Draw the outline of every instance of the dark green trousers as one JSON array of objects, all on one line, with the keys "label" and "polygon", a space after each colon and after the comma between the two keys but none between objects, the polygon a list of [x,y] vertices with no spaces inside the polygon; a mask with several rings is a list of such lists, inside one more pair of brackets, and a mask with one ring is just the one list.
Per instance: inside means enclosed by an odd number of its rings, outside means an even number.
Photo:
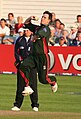
[{"label": "dark green trousers", "polygon": [[20,71],[26,83],[26,87],[29,83],[31,79],[32,80],[30,77],[30,72],[33,68],[37,68],[38,76],[40,83],[46,84],[50,83],[48,84],[54,84],[56,80],[56,78],[54,77],[50,77],[52,78],[48,77],[48,63],[47,65],[48,61],[47,63],[47,58],[45,54],[37,54],[35,55],[30,55],[25,59],[24,60],[22,64],[20,66]]}]

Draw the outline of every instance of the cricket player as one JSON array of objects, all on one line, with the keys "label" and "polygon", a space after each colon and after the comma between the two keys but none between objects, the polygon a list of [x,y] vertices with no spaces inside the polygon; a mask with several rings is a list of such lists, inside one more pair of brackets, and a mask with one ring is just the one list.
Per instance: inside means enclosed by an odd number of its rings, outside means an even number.
[{"label": "cricket player", "polygon": [[[21,75],[20,68],[19,69],[20,65],[25,58],[29,57],[29,56],[32,52],[33,48],[32,50],[32,43],[31,38],[33,34],[33,29],[27,28],[28,29],[23,29],[24,33],[24,35],[19,37],[16,42],[15,47],[15,51],[14,55],[15,53],[15,58],[16,60],[15,65],[17,69],[17,88],[15,100],[14,105],[11,110],[14,111],[19,111],[22,105],[24,97],[22,94],[23,89],[24,91],[25,84],[25,80],[22,78],[25,78]],[[33,68],[30,72],[29,76],[31,80],[29,84],[33,90],[33,92],[30,96],[31,104],[31,106],[34,111],[38,111],[39,104],[38,102],[38,98],[37,83],[37,72],[36,68]]]},{"label": "cricket player", "polygon": [[34,29],[34,34],[32,38],[33,44],[33,51],[31,55],[30,53],[30,56],[24,60],[22,62],[20,66],[20,71],[22,76],[23,76],[26,83],[24,90],[22,93],[22,95],[25,95],[23,96],[28,95],[33,93],[33,92],[32,88],[29,85],[29,83],[31,79],[29,77],[30,70],[34,69],[32,68],[37,68],[38,75],[39,81],[43,84],[50,84],[51,86],[52,91],[55,92],[56,92],[58,87],[57,85],[56,78],[53,76],[49,77],[48,74],[49,68],[49,64],[48,51],[49,53],[48,43],[50,35],[50,31],[49,26],[48,26],[52,18],[52,14],[48,11],[46,11],[43,13],[43,17],[42,15],[40,26],[33,25],[31,22],[29,24],[28,21],[26,25],[25,23],[25,27],[29,28],[27,27],[32,26],[30,27]]}]

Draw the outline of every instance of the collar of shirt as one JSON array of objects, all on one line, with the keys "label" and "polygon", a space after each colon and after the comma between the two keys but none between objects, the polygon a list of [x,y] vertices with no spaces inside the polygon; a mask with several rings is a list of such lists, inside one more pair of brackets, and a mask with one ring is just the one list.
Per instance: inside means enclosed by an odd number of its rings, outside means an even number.
[{"label": "collar of shirt", "polygon": [[27,43],[30,37],[24,37],[26,38],[26,41]]}]

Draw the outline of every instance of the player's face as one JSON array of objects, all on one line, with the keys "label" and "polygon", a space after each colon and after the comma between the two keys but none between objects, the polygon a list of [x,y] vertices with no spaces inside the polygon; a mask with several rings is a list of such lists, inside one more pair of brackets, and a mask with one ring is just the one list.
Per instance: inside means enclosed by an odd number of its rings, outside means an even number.
[{"label": "player's face", "polygon": [[48,25],[50,21],[49,16],[48,14],[43,14],[42,18],[41,19],[41,24],[46,25]]},{"label": "player's face", "polygon": [[32,35],[30,34],[34,34],[29,30],[25,30],[25,35],[26,37],[30,37]]},{"label": "player's face", "polygon": [[19,32],[19,35],[22,36],[23,36],[24,32]]}]

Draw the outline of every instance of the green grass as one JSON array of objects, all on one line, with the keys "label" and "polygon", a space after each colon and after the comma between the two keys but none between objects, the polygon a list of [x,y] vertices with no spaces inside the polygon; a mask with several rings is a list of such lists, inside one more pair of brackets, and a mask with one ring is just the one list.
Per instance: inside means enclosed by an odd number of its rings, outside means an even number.
[{"label": "green grass", "polygon": [[[81,118],[81,114],[79,118],[79,114],[81,113],[81,77],[75,76],[55,76],[57,77],[58,87],[58,91],[56,93],[52,93],[51,90],[50,85],[46,85],[40,84],[38,81],[38,88],[39,102],[40,106],[38,114],[34,112],[33,113],[33,114],[28,115],[27,116],[28,118],[26,119],[33,119],[33,115],[34,114],[35,119],[67,119],[80,119]],[[14,99],[15,101],[16,85],[16,75],[14,75],[0,74],[0,110],[7,111],[7,110],[9,111],[13,105]],[[27,97],[25,97],[23,104],[21,108],[21,113],[23,112],[23,111],[32,113],[31,105],[30,99],[28,95]],[[24,119],[26,118],[26,115],[22,114],[21,116],[18,115],[19,111],[16,115],[10,116],[7,115],[7,117],[2,115],[0,117],[2,119],[18,119],[16,118]],[[66,112],[68,113],[69,116],[66,116]],[[42,114],[43,111],[43,114],[45,111],[46,115]],[[50,117],[48,113],[48,111],[50,113]],[[73,114],[77,114],[78,112],[78,116]],[[70,113],[72,114],[69,115],[69,113]],[[54,114],[58,113],[57,114],[57,115]],[[60,113],[60,117],[59,115]],[[63,115],[64,113],[65,115]],[[73,118],[72,116],[73,115]]]}]

